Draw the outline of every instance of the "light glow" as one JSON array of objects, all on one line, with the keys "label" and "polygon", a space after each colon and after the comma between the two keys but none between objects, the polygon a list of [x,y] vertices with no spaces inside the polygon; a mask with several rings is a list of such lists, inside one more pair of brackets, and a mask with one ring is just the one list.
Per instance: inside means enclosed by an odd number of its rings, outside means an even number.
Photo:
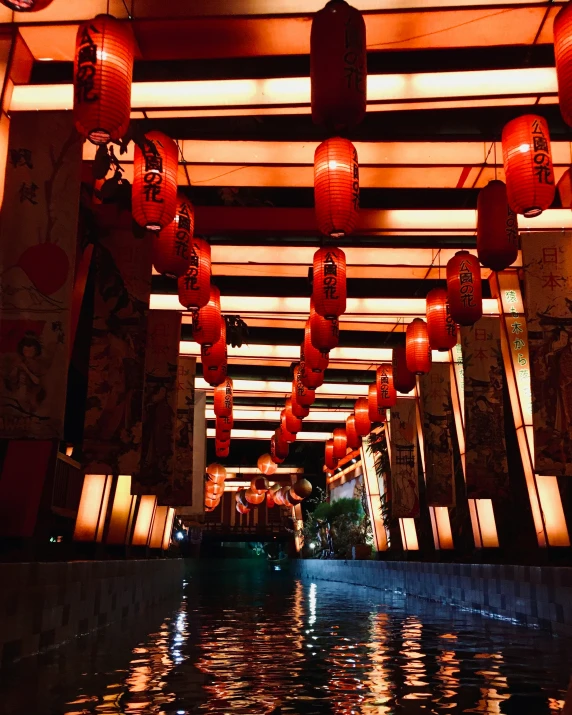
[{"label": "light glow", "polygon": [[86,542],[99,541],[102,533],[111,483],[111,477],[104,475],[85,474],[73,537],[74,541],[82,541]]},{"label": "light glow", "polygon": [[132,546],[144,546],[148,545],[151,523],[152,525],[157,500],[157,496],[148,495],[144,495],[139,498],[139,507],[135,526],[132,539]]},{"label": "light glow", "polygon": [[[276,430],[266,430],[238,429],[233,428],[231,434],[231,439],[270,440]],[[296,441],[325,441],[330,437],[330,433],[326,432],[299,432],[296,436]],[[207,437],[214,439],[217,431],[213,428],[207,428]]]},{"label": "light glow", "polygon": [[118,475],[108,531],[106,537],[106,543],[119,545],[128,543],[129,537],[129,533],[136,497],[131,495],[131,475]]}]

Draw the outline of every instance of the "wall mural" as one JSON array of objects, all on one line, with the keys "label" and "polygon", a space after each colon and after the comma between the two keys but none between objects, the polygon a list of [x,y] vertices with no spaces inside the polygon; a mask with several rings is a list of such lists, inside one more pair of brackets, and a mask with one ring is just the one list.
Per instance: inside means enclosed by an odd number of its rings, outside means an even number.
[{"label": "wall mural", "polygon": [[396,404],[391,410],[390,429],[391,451],[391,509],[392,517],[397,518],[418,517],[420,512],[417,455],[416,412],[416,403],[415,399],[398,398]]}]

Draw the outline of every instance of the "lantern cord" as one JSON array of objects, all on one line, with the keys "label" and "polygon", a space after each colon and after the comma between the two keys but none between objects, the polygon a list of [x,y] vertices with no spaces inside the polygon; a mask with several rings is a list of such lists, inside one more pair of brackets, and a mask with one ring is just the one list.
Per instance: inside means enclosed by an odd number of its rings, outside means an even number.
[{"label": "lantern cord", "polygon": [[122,0],[122,2],[124,6],[127,13],[128,19],[132,20],[133,18],[133,17],[127,5],[126,0]]},{"label": "lantern cord", "polygon": [[494,158],[495,176],[495,180],[497,180],[497,155],[496,144],[496,140],[493,140],[494,150]]}]

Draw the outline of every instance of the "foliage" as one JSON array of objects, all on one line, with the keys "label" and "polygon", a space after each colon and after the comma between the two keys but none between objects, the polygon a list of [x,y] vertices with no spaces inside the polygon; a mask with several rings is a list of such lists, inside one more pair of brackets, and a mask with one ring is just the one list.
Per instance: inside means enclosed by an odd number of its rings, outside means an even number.
[{"label": "foliage", "polygon": [[310,515],[313,519],[318,520],[323,520],[330,521],[332,506],[329,502],[324,501],[319,504]]},{"label": "foliage", "polygon": [[340,517],[346,517],[351,521],[357,522],[364,517],[364,511],[360,500],[356,498],[340,498],[330,504],[330,521],[332,522]]},{"label": "foliage", "polygon": [[[371,525],[363,504],[365,496],[363,488],[357,498],[342,498],[330,503],[325,501],[325,497],[321,494],[319,501],[313,510],[307,516],[304,526],[305,542],[308,546],[307,555],[322,558],[334,555],[339,558],[351,558],[353,546],[371,543]],[[309,544],[314,544],[313,549]]]}]

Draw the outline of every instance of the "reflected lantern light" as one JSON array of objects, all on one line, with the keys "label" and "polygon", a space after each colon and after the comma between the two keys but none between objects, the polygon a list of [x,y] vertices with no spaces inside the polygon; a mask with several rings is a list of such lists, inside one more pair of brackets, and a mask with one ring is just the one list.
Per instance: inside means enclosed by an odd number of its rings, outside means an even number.
[{"label": "reflected lantern light", "polygon": [[356,400],[354,407],[355,427],[358,435],[362,437],[369,435],[371,431],[371,421],[369,417],[369,400],[365,397],[361,397]]},{"label": "reflected lantern light", "polygon": [[215,286],[211,284],[209,302],[203,307],[193,313],[192,339],[200,345],[209,346],[213,345],[219,340],[221,335],[222,325],[225,321],[221,315],[220,298],[220,290]]},{"label": "reflected lantern light", "polygon": [[376,384],[378,407],[385,409],[393,407],[396,403],[397,395],[393,381],[393,369],[391,363],[383,363],[376,369]]},{"label": "reflected lantern light", "polygon": [[561,115],[568,125],[572,127],[572,5],[568,2],[559,11],[554,21],[554,47],[556,70],[558,86],[558,97]]},{"label": "reflected lantern light", "polygon": [[459,251],[448,261],[446,270],[447,282],[447,293],[451,317],[454,322],[464,326],[472,325],[482,317],[482,285],[479,260],[467,251]]},{"label": "reflected lantern light", "polygon": [[189,248],[190,254],[189,265],[185,273],[178,280],[178,298],[182,306],[188,310],[202,308],[209,302],[211,281],[211,248],[207,241],[197,237],[191,237]]},{"label": "reflected lantern light", "polygon": [[320,315],[326,318],[335,318],[345,313],[347,292],[346,283],[346,255],[340,248],[332,247],[321,247],[314,255],[313,262],[313,279],[312,300],[315,311]]},{"label": "reflected lantern light", "polygon": [[416,318],[408,325],[406,333],[406,362],[408,370],[413,373],[419,375],[427,374],[431,368],[431,350],[429,344],[429,340],[426,323],[422,319]]},{"label": "reflected lantern light", "polygon": [[359,174],[357,150],[349,140],[337,137],[326,140],[316,148],[314,159],[314,190],[315,212],[318,229],[326,236],[339,237],[350,234],[354,231],[357,222],[359,207]]},{"label": "reflected lantern light", "polygon": [[[77,131],[95,145],[102,145],[123,138],[129,128],[131,108],[131,92],[134,58],[134,43],[129,23],[121,22],[110,15],[101,14],[89,21],[81,24],[77,32],[74,68],[74,120]],[[4,4],[16,10],[33,11],[41,9],[50,3],[45,0],[3,0]]]},{"label": "reflected lantern light", "polygon": [[177,196],[177,213],[173,221],[154,238],[152,246],[153,252],[153,264],[157,272],[168,277],[177,278],[184,276],[189,268],[191,260],[191,252],[190,245],[194,229],[194,209],[192,203],[180,192]]},{"label": "reflected lantern light", "polygon": [[502,181],[492,180],[479,192],[477,207],[477,254],[482,265],[496,271],[502,271],[514,263],[518,255],[519,241],[517,214],[509,207],[507,196],[506,185]]},{"label": "reflected lantern light", "polygon": [[441,288],[434,288],[427,294],[426,301],[426,310],[427,330],[431,349],[442,351],[446,351],[451,349],[457,344],[457,327],[451,316],[447,295],[447,291]]},{"label": "reflected lantern light", "polygon": [[528,114],[515,118],[505,125],[502,132],[502,144],[508,203],[514,212],[530,218],[537,216],[550,207],[555,197],[555,182],[552,161],[550,136],[547,122],[542,116]]},{"label": "reflected lantern light", "polygon": [[178,148],[175,142],[160,131],[151,131],[144,136],[144,151],[136,144],[134,153],[132,199],[132,216],[139,225],[151,231],[159,231],[167,227],[175,217],[177,209],[178,157]]}]

